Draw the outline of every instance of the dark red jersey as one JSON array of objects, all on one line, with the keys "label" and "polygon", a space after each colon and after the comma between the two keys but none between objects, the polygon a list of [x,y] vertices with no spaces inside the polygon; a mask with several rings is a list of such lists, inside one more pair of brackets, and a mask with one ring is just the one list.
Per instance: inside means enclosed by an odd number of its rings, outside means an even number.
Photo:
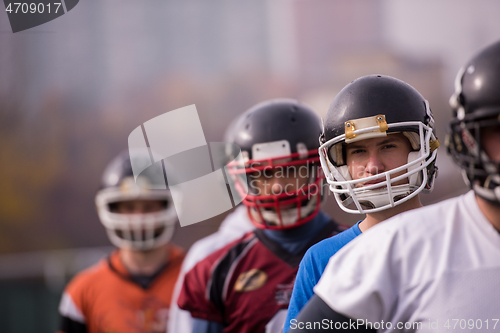
[{"label": "dark red jersey", "polygon": [[314,244],[341,231],[335,223],[331,222],[319,232],[317,236],[296,255],[291,254],[265,235],[261,230],[256,230],[247,234],[240,239],[215,252],[197,264],[186,274],[181,293],[178,300],[179,307],[191,312],[192,317],[221,323],[225,325],[224,333],[257,333],[266,331],[266,326],[275,328],[283,325],[299,263],[307,249]]}]

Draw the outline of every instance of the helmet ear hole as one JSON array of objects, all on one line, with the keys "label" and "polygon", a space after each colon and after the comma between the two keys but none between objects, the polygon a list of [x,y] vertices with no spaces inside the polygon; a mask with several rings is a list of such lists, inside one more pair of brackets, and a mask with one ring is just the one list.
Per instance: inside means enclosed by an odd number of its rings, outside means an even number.
[{"label": "helmet ear hole", "polygon": [[330,161],[336,166],[345,164],[345,153],[344,144],[342,143],[338,143],[331,146],[330,147],[328,153]]},{"label": "helmet ear hole", "polygon": [[[422,172],[418,172],[411,174],[409,177],[409,184],[411,185],[420,186],[422,182]],[[420,153],[417,151],[413,151],[415,152],[410,152],[408,155],[408,164],[416,160],[420,157]],[[422,163],[418,163],[416,164],[408,167],[407,172],[409,173],[414,170],[418,168],[421,164]]]},{"label": "helmet ear hole", "polygon": [[344,180],[348,181],[352,180],[352,178],[348,169],[348,166],[346,165],[344,165],[337,168],[337,169],[341,175],[344,179]]},{"label": "helmet ear hole", "polygon": [[333,164],[338,165],[337,160],[338,162],[337,154],[337,150],[335,149],[335,145],[332,145],[328,150],[328,158]]},{"label": "helmet ear hole", "polygon": [[413,150],[418,151],[420,148],[420,139],[418,134],[414,132],[412,132],[404,131],[403,134],[409,141]]}]

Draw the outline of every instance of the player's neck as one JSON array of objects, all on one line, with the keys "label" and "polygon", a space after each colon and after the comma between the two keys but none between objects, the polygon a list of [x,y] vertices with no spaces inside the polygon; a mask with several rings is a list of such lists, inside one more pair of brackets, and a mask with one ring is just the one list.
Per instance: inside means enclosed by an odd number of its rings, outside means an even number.
[{"label": "player's neck", "polygon": [[399,205],[389,209],[374,213],[367,214],[366,217],[359,225],[360,230],[363,232],[375,225],[385,220],[403,212],[413,209],[422,207],[423,206],[420,201],[418,195]]},{"label": "player's neck", "polygon": [[500,232],[500,206],[496,205],[495,205],[480,197],[476,195],[476,200],[480,209],[486,218],[493,226],[496,230]]},{"label": "player's neck", "polygon": [[121,260],[123,264],[130,273],[136,275],[152,275],[166,262],[168,254],[167,247],[169,245],[164,245],[157,248],[147,251],[140,251],[128,249],[120,249],[119,251]]}]

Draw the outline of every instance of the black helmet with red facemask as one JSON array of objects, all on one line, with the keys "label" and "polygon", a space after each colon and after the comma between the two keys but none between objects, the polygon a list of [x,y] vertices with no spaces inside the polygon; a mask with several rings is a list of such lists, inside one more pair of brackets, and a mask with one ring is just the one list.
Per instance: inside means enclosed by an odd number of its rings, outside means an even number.
[{"label": "black helmet with red facemask", "polygon": [[[244,199],[243,203],[247,206],[249,215],[252,221],[258,228],[269,229],[287,229],[301,225],[313,219],[318,212],[321,201],[321,185],[322,175],[319,167],[318,146],[318,138],[321,133],[321,122],[319,118],[311,108],[294,100],[286,99],[275,99],[258,104],[248,110],[235,121],[231,132],[233,142],[240,147],[244,165],[238,165],[233,164],[230,168],[230,172],[236,183],[236,187]],[[284,186],[279,191],[263,191],[252,183],[257,179],[270,179],[277,177],[286,177],[287,181],[294,182],[300,180],[300,186]],[[244,193],[248,187],[248,195]],[[240,176],[244,174],[246,178]]]}]

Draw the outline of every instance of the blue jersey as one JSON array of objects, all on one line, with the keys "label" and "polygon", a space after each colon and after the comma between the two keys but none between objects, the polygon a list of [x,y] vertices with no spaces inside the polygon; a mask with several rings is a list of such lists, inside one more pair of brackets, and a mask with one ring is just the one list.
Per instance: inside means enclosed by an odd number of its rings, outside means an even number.
[{"label": "blue jersey", "polygon": [[361,234],[359,227],[360,221],[352,227],[332,237],[325,239],[309,248],[300,263],[293,289],[292,296],[289,305],[286,319],[284,327],[284,333],[288,332],[290,328],[290,320],[295,319],[300,311],[314,294],[313,289],[320,279],[322,274],[330,259],[335,253],[357,236]]}]

